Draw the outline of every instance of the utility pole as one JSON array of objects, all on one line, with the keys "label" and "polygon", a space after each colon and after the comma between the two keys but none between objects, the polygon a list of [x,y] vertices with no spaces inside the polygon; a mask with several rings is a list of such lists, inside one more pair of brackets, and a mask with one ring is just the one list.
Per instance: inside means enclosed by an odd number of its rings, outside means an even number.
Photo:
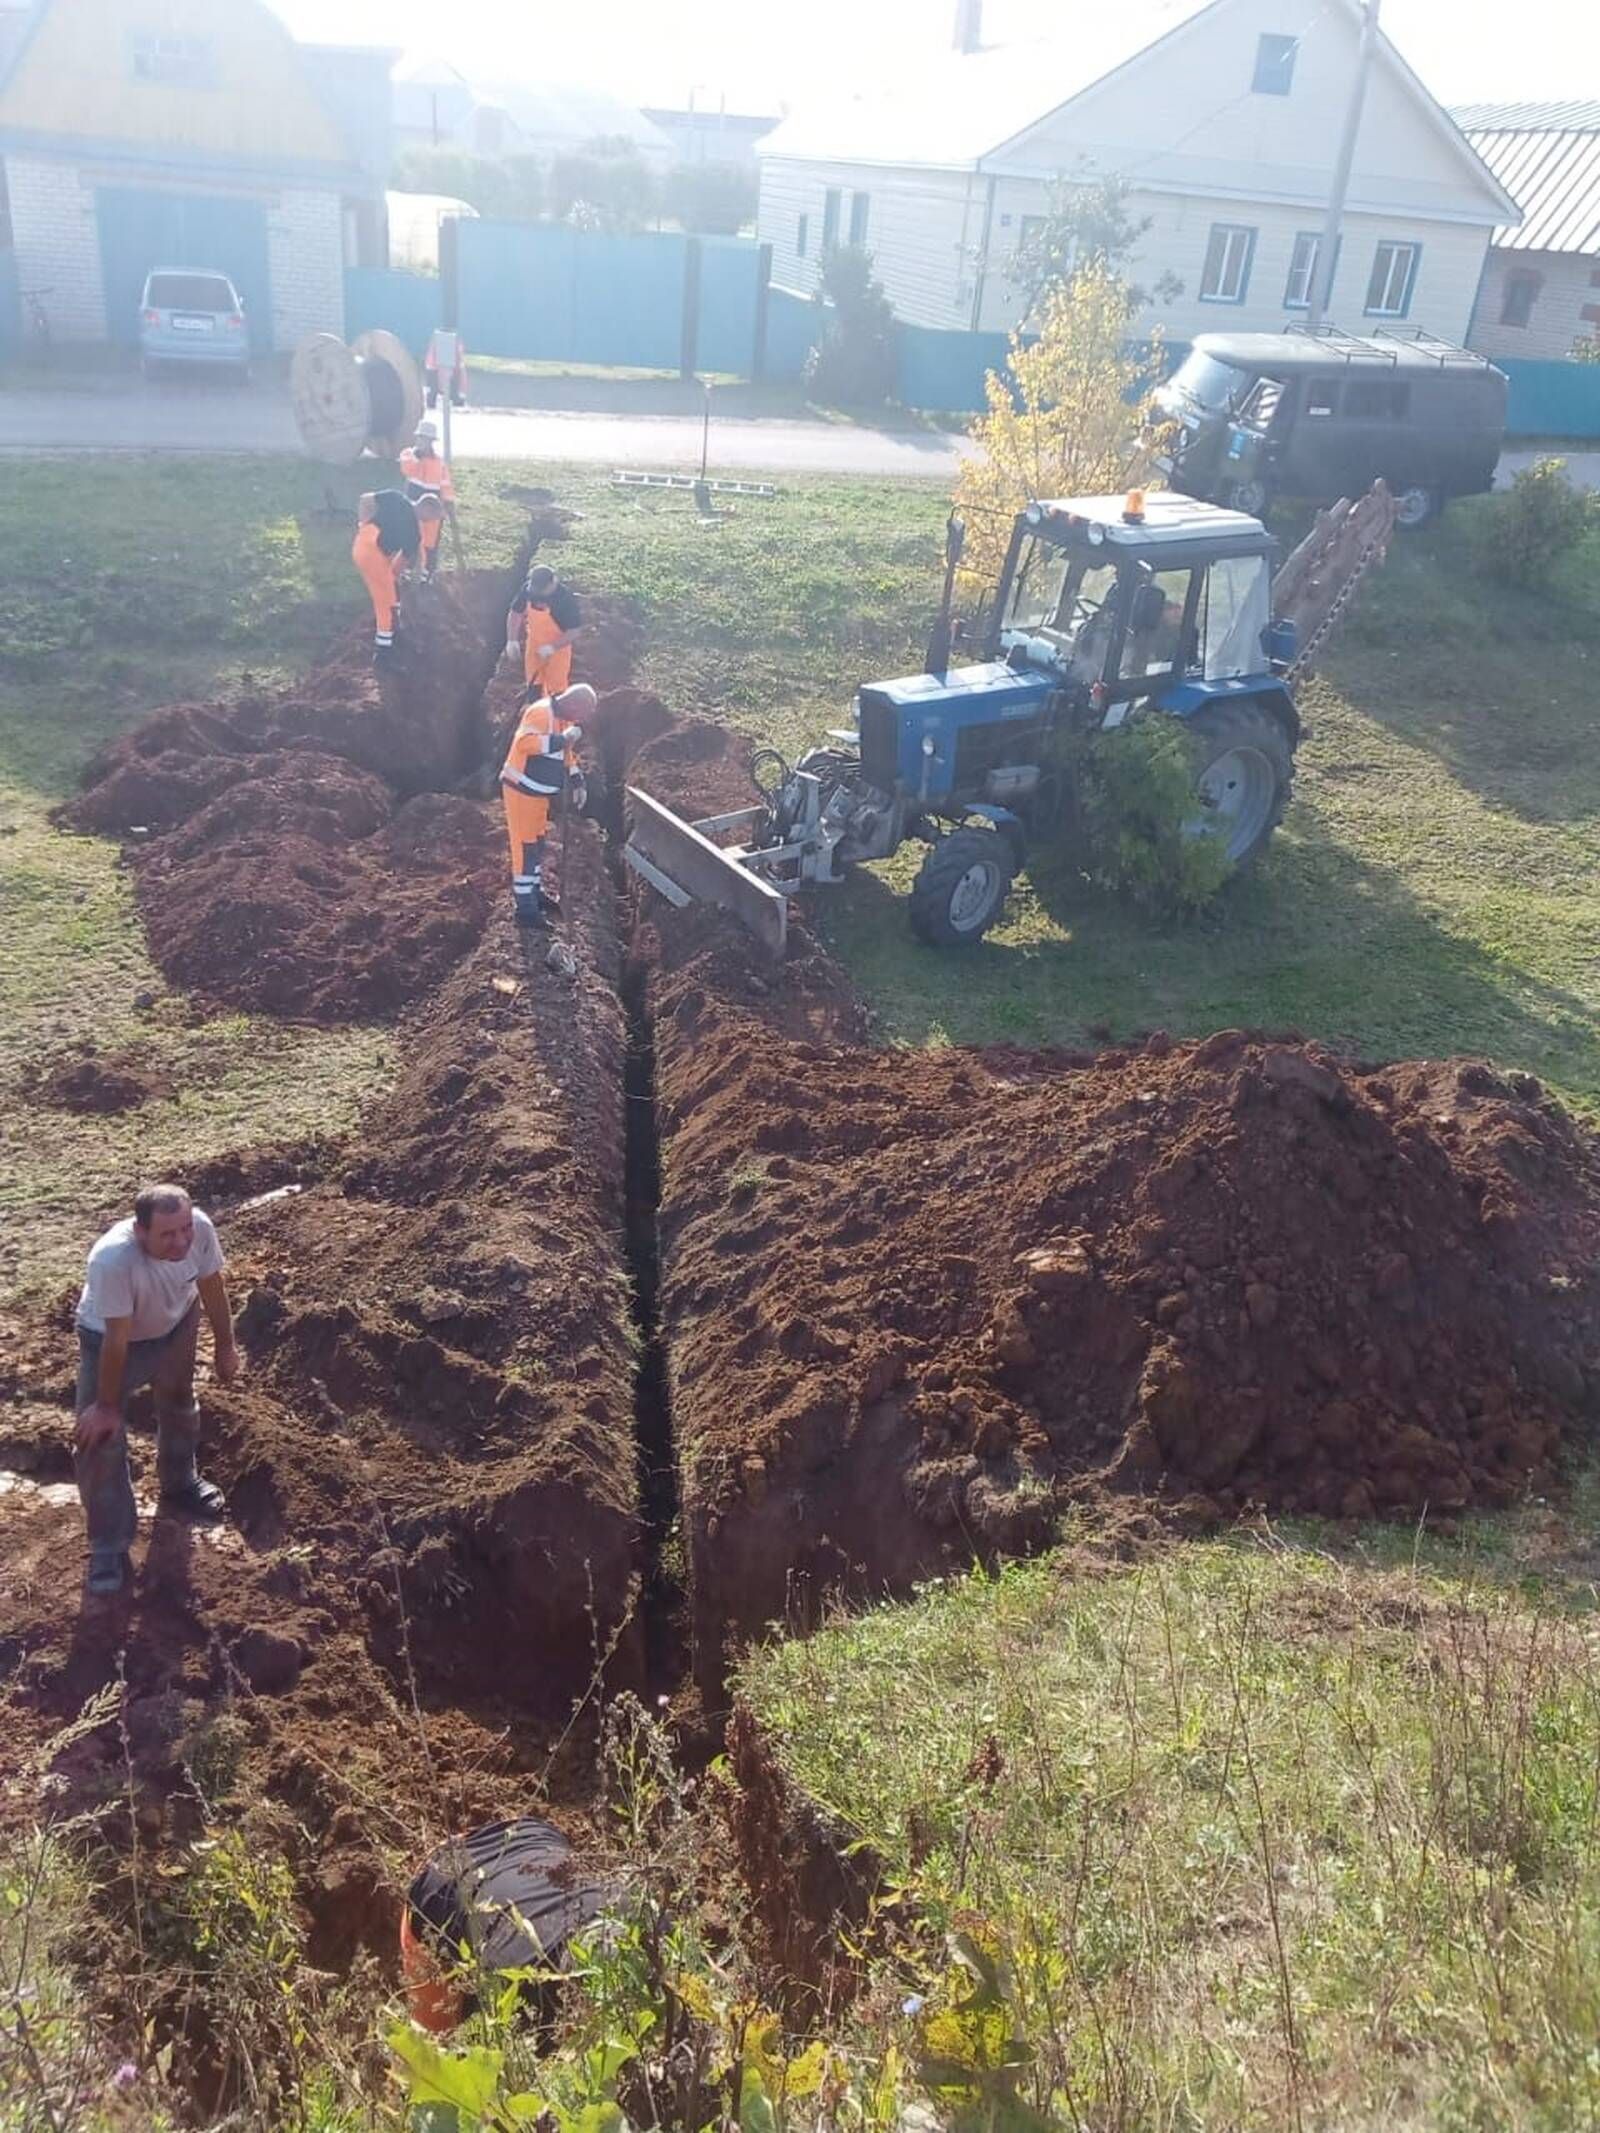
[{"label": "utility pole", "polygon": [[1364,0],[1355,72],[1335,167],[1326,221],[1318,243],[1306,325],[1313,333],[1323,322],[1331,297],[1347,194],[1378,29],[1380,0]]}]

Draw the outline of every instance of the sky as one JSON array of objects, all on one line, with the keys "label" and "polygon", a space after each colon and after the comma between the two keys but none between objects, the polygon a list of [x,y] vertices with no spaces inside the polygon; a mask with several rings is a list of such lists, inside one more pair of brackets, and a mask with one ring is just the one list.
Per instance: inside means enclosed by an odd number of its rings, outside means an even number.
[{"label": "sky", "polygon": [[[729,109],[776,109],[835,94],[849,82],[949,48],[955,0],[628,0],[583,0],[577,5],[533,7],[523,0],[306,0],[271,0],[296,34],[319,41],[356,41],[402,47],[413,57],[444,57],[476,82],[522,84],[539,79],[605,86],[632,103],[683,104],[693,88],[702,107],[726,94]],[[1435,95],[1446,104],[1494,98],[1600,97],[1600,8],[1591,0],[1382,0],[1383,27]],[[1067,33],[1074,7],[1116,4],[1116,0],[987,0],[985,42]]]}]

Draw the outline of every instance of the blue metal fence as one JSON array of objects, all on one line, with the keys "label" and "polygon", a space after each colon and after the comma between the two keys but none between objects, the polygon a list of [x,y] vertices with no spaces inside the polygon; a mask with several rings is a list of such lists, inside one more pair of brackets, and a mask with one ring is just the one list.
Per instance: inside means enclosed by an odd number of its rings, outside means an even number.
[{"label": "blue metal fence", "polygon": [[1513,437],[1542,437],[1600,440],[1600,364],[1560,360],[1496,359],[1510,380],[1508,432]]},{"label": "blue metal fence", "polygon": [[694,362],[698,370],[752,376],[756,353],[757,323],[764,301],[771,249],[741,239],[709,236],[698,239],[700,262]]},{"label": "blue metal fence", "polygon": [[774,381],[798,381],[803,377],[807,358],[821,333],[828,308],[810,297],[774,284],[769,290],[764,374]]},{"label": "blue metal fence", "polygon": [[383,326],[393,333],[421,360],[432,332],[441,322],[441,284],[437,277],[380,269],[347,269],[344,278],[346,335],[351,341],[366,331]]}]

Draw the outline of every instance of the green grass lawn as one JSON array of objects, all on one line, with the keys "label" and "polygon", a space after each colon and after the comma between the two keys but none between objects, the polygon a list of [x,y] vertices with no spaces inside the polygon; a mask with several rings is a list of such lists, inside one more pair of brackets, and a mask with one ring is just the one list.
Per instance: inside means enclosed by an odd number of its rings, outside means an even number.
[{"label": "green grass lawn", "polygon": [[[1310,696],[1298,800],[1268,862],[1201,923],[1163,924],[1088,889],[1064,852],[1039,851],[1000,933],[956,959],[911,940],[900,898],[916,855],[862,877],[824,903],[824,927],[897,1042],[1081,1041],[1093,1027],[1199,1031],[1230,1023],[1297,1026],[1375,1055],[1474,1050],[1541,1073],[1579,1103],[1600,1105],[1600,731],[1590,711],[1600,612],[1577,570],[1558,597],[1510,596],[1468,577],[1450,525],[1398,547]],[[163,703],[302,668],[363,605],[348,559],[348,513],[364,473],[235,458],[13,461],[13,528],[0,600],[0,1055],[0,1290],[70,1279],[85,1231],[140,1174],[242,1144],[344,1129],[389,1070],[390,1039],[381,1031],[314,1032],[235,1018],[205,1023],[164,990],[146,958],[113,846],[61,835],[47,820],[99,740]],[[785,481],[775,501],[739,503],[708,530],[683,494],[617,491],[597,472],[496,464],[463,470],[464,527],[475,562],[508,557],[523,517],[508,488],[543,481],[582,514],[562,564],[579,585],[632,597],[646,611],[651,639],[642,677],[677,708],[718,716],[794,752],[837,720],[858,682],[915,667],[934,602],[943,498],[919,482]],[[26,1103],[21,1081],[85,1037],[141,1060],[172,1084],[173,1096],[116,1119],[78,1119]]]},{"label": "green grass lawn", "polygon": [[1130,1569],[1081,1551],[957,1583],[755,1656],[743,1688],[789,1774],[831,1817],[842,1841],[868,1844],[909,1899],[917,1930],[878,2008],[907,1993],[897,2041],[958,2124],[1145,2128],[1558,2129],[1594,2124],[1600,2105],[1594,2038],[1600,2018],[1600,1767],[1594,1755],[1600,1676],[1592,1587],[1520,1579],[1515,1562],[1434,1547],[1418,1562],[1332,1554],[1276,1536],[1179,1546]]}]

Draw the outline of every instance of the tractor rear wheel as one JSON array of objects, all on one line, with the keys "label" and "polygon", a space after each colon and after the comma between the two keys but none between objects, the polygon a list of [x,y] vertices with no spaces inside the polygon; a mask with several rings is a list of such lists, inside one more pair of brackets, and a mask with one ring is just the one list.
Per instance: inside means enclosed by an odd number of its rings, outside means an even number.
[{"label": "tractor rear wheel", "polygon": [[918,937],[934,946],[956,946],[978,941],[998,919],[1003,909],[1015,870],[1015,855],[1009,839],[995,829],[962,828],[942,837],[931,847],[918,872],[909,897],[909,923]]},{"label": "tractor rear wheel", "polygon": [[1195,769],[1196,810],[1185,826],[1190,834],[1222,838],[1227,858],[1236,872],[1250,865],[1267,845],[1290,800],[1294,769],[1293,749],[1283,725],[1262,703],[1247,701],[1215,704],[1191,720],[1188,730]]}]

